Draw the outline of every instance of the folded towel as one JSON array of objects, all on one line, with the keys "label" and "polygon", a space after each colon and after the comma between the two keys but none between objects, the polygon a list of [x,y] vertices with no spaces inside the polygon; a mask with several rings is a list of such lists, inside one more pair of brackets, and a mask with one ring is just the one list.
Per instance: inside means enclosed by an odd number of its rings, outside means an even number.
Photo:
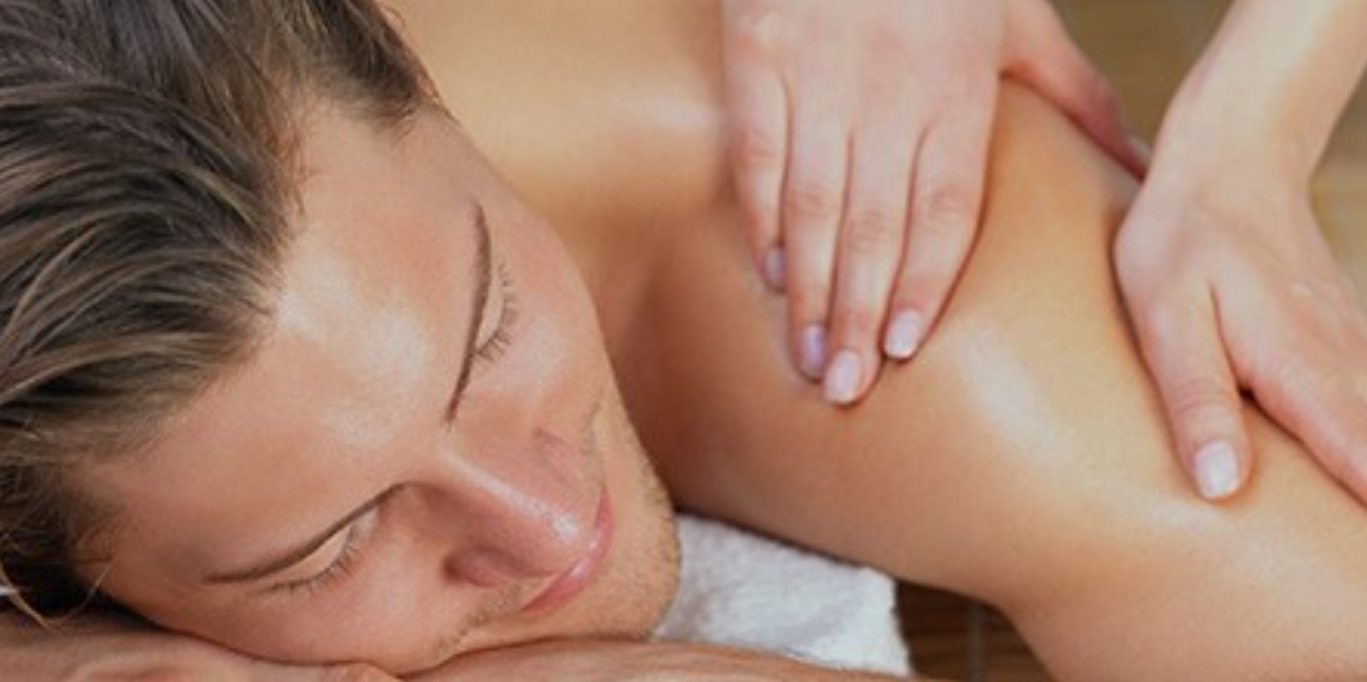
[{"label": "folded towel", "polygon": [[700,641],[772,652],[831,667],[909,676],[910,660],[896,617],[895,585],[890,578],[874,570],[842,563],[711,521],[685,516],[678,521],[682,553],[681,587],[673,605],[656,634],[658,639]]}]

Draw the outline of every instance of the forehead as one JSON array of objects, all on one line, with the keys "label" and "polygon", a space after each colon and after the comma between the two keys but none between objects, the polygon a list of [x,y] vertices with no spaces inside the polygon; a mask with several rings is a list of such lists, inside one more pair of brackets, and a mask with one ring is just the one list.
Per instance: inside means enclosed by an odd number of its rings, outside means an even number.
[{"label": "forehead", "polygon": [[171,535],[192,528],[202,542],[228,542],[245,529],[279,527],[276,519],[299,521],[294,533],[309,533],[332,520],[317,511],[335,512],[337,499],[368,498],[389,454],[420,446],[415,437],[438,425],[450,383],[437,377],[452,365],[467,323],[473,262],[473,199],[462,179],[467,174],[459,156],[471,153],[437,117],[423,117],[403,136],[334,114],[320,114],[309,130],[300,153],[305,172],[295,238],[283,262],[282,284],[268,331],[253,356],[182,411],[151,450],[132,466],[109,465],[95,474],[94,489],[116,501],[121,520],[143,533],[175,520]]}]

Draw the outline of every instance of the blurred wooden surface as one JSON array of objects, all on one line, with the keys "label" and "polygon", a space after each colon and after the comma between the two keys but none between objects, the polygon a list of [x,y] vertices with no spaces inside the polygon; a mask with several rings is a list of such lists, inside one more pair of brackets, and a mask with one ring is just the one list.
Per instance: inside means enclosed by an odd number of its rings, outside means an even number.
[{"label": "blurred wooden surface", "polygon": [[944,680],[1008,682],[1042,682],[1051,680],[1004,617],[989,608],[956,595],[904,585],[898,594],[903,616],[903,630],[912,647],[914,663],[918,673]]},{"label": "blurred wooden surface", "polygon": [[[1164,110],[1188,66],[1193,63],[1220,20],[1230,0],[1054,0],[1079,43],[1116,83],[1135,130],[1151,141],[1160,124]],[[1326,234],[1341,263],[1351,272],[1360,292],[1367,294],[1367,90],[1361,87],[1345,115],[1313,187],[1314,201]]]},{"label": "blurred wooden surface", "polygon": [[[1160,125],[1165,108],[1188,66],[1194,61],[1221,18],[1229,0],[1054,0],[1078,43],[1116,83],[1135,131],[1150,141]],[[1051,680],[1004,618],[989,609],[954,595],[907,587],[902,592],[904,628],[911,643],[918,670],[925,675],[972,682],[1046,682]],[[1360,88],[1336,135],[1327,158],[1313,185],[1314,201],[1325,232],[1338,257],[1356,281],[1360,292],[1367,296],[1367,92]]]}]

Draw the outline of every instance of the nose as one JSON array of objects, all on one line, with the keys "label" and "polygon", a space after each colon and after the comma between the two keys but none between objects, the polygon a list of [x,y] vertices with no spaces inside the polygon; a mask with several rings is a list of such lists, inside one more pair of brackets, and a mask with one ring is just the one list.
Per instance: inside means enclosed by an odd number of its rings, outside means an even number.
[{"label": "nose", "polygon": [[453,458],[447,480],[440,493],[444,519],[438,520],[452,539],[445,554],[444,568],[450,578],[490,589],[522,580],[550,577],[565,570],[588,552],[596,530],[599,493],[587,472],[588,454],[547,432],[537,431],[523,448],[500,448]]}]

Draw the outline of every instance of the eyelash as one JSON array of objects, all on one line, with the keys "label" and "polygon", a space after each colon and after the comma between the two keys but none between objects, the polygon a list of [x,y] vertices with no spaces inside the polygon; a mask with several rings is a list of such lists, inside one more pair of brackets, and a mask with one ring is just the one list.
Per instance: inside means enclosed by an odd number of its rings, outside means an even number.
[{"label": "eyelash", "polygon": [[282,591],[291,596],[311,595],[341,579],[350,575],[360,554],[356,528],[354,523],[348,534],[340,554],[332,564],[315,576],[279,585],[276,590]]},{"label": "eyelash", "polygon": [[518,318],[519,310],[510,270],[505,263],[500,262],[497,270],[498,284],[501,289],[503,304],[494,333],[475,353],[475,361],[486,364],[496,361],[507,351],[512,342],[511,331]]},{"label": "eyelash", "polygon": [[346,532],[346,537],[338,557],[327,567],[313,576],[277,585],[268,589],[269,593],[282,593],[288,596],[309,596],[343,580],[351,575],[355,570],[358,562],[362,557],[364,545],[379,531],[378,525],[382,523],[381,512],[391,496],[401,489],[398,485],[384,492],[373,504],[372,508],[354,522]]}]

